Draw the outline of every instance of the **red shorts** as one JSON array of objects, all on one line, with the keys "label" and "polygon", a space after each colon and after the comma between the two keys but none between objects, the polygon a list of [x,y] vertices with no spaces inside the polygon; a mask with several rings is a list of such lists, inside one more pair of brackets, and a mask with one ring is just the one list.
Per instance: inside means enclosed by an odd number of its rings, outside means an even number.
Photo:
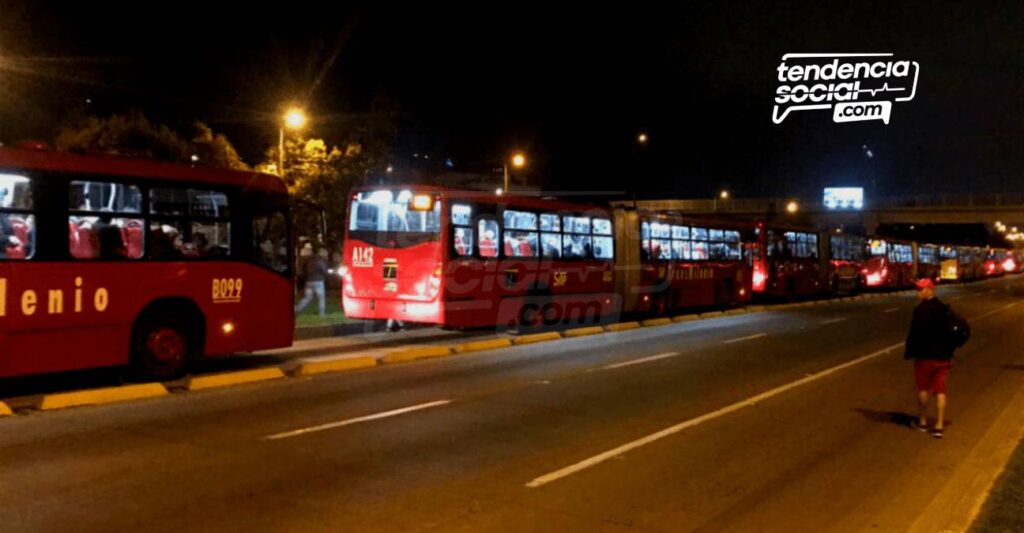
[{"label": "red shorts", "polygon": [[946,389],[947,381],[952,362],[951,360],[922,359],[916,359],[914,363],[915,384],[918,391],[927,391],[936,394],[946,394]]}]

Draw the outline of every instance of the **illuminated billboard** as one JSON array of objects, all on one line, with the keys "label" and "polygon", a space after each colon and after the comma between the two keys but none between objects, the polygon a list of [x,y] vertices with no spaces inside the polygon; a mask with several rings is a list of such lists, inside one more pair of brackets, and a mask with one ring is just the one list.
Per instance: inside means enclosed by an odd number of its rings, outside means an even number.
[{"label": "illuminated billboard", "polygon": [[828,210],[858,209],[862,209],[864,205],[864,189],[860,187],[825,187],[823,203]]}]

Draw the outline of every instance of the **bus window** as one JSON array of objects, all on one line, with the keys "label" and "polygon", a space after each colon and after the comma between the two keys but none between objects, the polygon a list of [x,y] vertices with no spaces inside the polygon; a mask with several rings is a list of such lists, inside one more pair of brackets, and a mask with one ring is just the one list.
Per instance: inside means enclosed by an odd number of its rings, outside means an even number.
[{"label": "bus window", "polygon": [[689,227],[683,226],[675,226],[675,225],[671,227],[672,238],[675,239],[689,240],[690,236],[690,232]]},{"label": "bus window", "polygon": [[69,251],[75,259],[140,259],[143,254],[143,220],[140,216],[128,217],[115,215],[132,214],[141,215],[142,196],[139,187],[117,183],[86,181],[71,181],[69,189]]},{"label": "bus window", "polygon": [[473,245],[474,241],[473,234],[473,229],[470,227],[453,227],[454,234],[453,243],[455,250],[457,256],[473,256]]},{"label": "bus window", "polygon": [[610,219],[593,218],[593,235],[612,235],[612,227]]},{"label": "bus window", "polygon": [[613,238],[605,236],[595,236],[593,239],[593,252],[594,258],[609,260],[614,258],[614,251]]},{"label": "bus window", "polygon": [[469,226],[471,223],[472,209],[469,205],[461,204],[452,204],[452,223],[461,226]]},{"label": "bus window", "polygon": [[149,193],[151,218],[149,230],[150,244],[149,257],[154,259],[201,258],[224,258],[230,254],[230,214],[228,197],[224,192],[166,187],[152,188]]},{"label": "bus window", "polygon": [[650,224],[644,220],[641,224],[641,257],[645,260],[649,260],[653,258],[650,239]]},{"label": "bus window", "polygon": [[546,213],[540,215],[540,230],[546,232],[557,232],[561,231],[560,217],[556,214]]},{"label": "bus window", "polygon": [[672,240],[672,257],[676,260],[691,260],[690,247],[690,242],[678,240]]},{"label": "bus window", "polygon": [[35,244],[35,217],[32,213],[33,205],[29,178],[20,175],[0,174],[0,259],[22,260],[31,258],[34,254]]},{"label": "bus window", "polygon": [[564,231],[568,233],[577,233],[590,234],[590,218],[586,217],[580,217],[566,216],[564,219]]},{"label": "bus window", "polygon": [[705,260],[709,259],[708,243],[703,241],[697,241],[692,243],[691,256],[692,260]]},{"label": "bus window", "polygon": [[[277,211],[253,218],[253,245],[256,252],[255,256],[258,264],[276,272],[285,273],[289,272],[288,249],[288,237],[287,222],[284,213]],[[151,245],[151,255],[154,251],[152,243]]]},{"label": "bus window", "polygon": [[498,242],[499,230],[497,221],[484,219],[479,221],[478,226],[478,248],[481,257],[490,258],[498,257]]},{"label": "bus window", "polygon": [[529,212],[506,210],[503,216],[505,229],[533,230],[537,230],[537,215]]},{"label": "bus window", "polygon": [[[542,253],[544,257],[552,257],[556,258],[561,257],[562,247],[562,236],[557,233],[541,233]],[[543,226],[543,217],[542,219],[542,228]]]},{"label": "bus window", "polygon": [[591,256],[591,239],[590,235],[574,234],[566,234],[563,240],[563,257],[570,258],[586,258]]},{"label": "bus window", "polygon": [[529,232],[514,230],[504,230],[504,252],[506,257],[536,257],[538,253],[538,236],[536,232]]}]

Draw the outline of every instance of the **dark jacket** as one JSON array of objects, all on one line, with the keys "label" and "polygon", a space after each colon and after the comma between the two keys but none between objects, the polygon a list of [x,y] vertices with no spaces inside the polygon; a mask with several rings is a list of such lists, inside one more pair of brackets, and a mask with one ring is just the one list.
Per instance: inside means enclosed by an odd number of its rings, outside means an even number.
[{"label": "dark jacket", "polygon": [[934,297],[920,303],[914,310],[912,321],[905,345],[904,359],[930,359],[947,360],[952,359],[955,348],[951,339],[949,307]]},{"label": "dark jacket", "polygon": [[314,255],[308,259],[304,266],[304,282],[308,283],[313,282],[324,282],[328,274],[328,266],[326,260],[318,255]]}]

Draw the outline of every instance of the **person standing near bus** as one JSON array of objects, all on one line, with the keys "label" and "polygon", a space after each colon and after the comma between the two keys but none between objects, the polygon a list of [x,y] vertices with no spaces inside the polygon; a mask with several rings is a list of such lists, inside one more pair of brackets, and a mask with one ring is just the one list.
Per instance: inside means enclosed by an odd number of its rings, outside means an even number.
[{"label": "person standing near bus", "polygon": [[320,248],[317,254],[311,257],[306,261],[304,266],[305,284],[305,291],[303,299],[299,302],[295,309],[296,314],[301,313],[309,304],[315,295],[318,301],[320,318],[326,316],[326,294],[325,281],[328,274],[328,251],[324,248]]},{"label": "person standing near bus", "polygon": [[927,432],[927,412],[930,394],[935,394],[937,407],[937,419],[931,433],[935,438],[942,438],[944,431],[944,417],[947,404],[947,382],[955,348],[964,343],[969,332],[966,322],[935,296],[935,285],[931,279],[921,279],[915,283],[920,302],[914,310],[912,321],[905,345],[904,359],[913,359],[918,408],[918,417],[911,423],[922,432]]}]

